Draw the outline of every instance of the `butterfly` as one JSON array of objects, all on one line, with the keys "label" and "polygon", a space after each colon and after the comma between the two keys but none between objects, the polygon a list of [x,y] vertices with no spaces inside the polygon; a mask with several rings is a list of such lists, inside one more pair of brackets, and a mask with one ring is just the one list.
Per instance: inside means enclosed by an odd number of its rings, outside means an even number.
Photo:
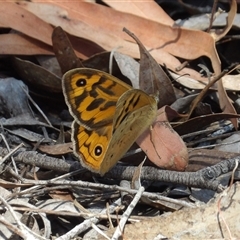
[{"label": "butterfly", "polygon": [[64,74],[62,80],[62,84],[65,101],[74,120],[72,124],[72,138],[74,154],[78,157],[82,165],[91,171],[103,175],[110,170],[127,151],[139,136],[152,124],[156,117],[157,111],[157,97],[147,94],[143,91],[138,89],[134,89],[129,85],[125,83],[113,76],[104,72],[95,69],[85,68],[77,68],[69,71]]}]

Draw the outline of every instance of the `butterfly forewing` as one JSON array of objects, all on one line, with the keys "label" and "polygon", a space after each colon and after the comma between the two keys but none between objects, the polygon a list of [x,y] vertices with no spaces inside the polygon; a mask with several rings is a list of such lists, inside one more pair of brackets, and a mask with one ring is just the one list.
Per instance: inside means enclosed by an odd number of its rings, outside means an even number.
[{"label": "butterfly forewing", "polygon": [[70,111],[76,121],[81,124],[90,129],[96,129],[111,123],[115,112],[117,102],[120,96],[129,89],[132,88],[123,82],[112,76],[106,73],[97,70],[85,68],[80,68],[68,71],[63,77],[63,92]]},{"label": "butterfly forewing", "polygon": [[[100,169],[102,175],[114,166],[117,162],[127,151],[141,134],[148,128],[149,128],[155,119],[157,114],[157,101],[155,97],[149,96],[145,93],[140,90],[134,89],[128,91],[122,95],[117,104],[116,112],[114,117],[113,124],[113,133],[106,153]],[[135,105],[135,100],[137,101],[137,105]]]},{"label": "butterfly forewing", "polygon": [[[113,167],[124,155],[129,149],[139,136],[150,126],[152,122],[155,117],[155,115],[152,110],[151,110],[146,106],[140,110],[136,110],[135,114],[130,114],[123,123],[119,125],[112,137],[110,142],[105,156],[100,168],[100,173],[103,175]],[[143,110],[149,116],[143,115]],[[138,117],[136,120],[136,115]]]},{"label": "butterfly forewing", "polygon": [[[146,106],[150,109],[147,111],[151,111],[152,108],[154,113],[154,110],[156,115],[157,104],[157,100],[154,96],[150,96],[141,90],[137,89],[132,89],[127,91],[119,98],[119,99],[117,103],[117,108],[116,113],[114,117],[113,124],[113,133],[125,119],[129,114],[134,114],[135,111],[144,107]],[[146,113],[142,113],[143,116]]]}]

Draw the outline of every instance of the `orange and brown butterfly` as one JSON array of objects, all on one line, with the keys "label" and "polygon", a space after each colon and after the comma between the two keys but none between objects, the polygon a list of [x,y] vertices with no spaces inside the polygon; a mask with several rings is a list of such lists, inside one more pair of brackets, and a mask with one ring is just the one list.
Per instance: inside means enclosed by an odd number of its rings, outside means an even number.
[{"label": "orange and brown butterfly", "polygon": [[75,155],[79,158],[82,165],[91,171],[99,173],[102,175],[109,171],[126,152],[140,135],[148,128],[156,118],[157,110],[157,98],[154,96],[150,96],[141,90],[135,89],[113,76],[104,72],[98,70],[86,68],[76,68],[65,73],[62,79],[63,93],[70,112],[74,119],[72,126],[72,136],[73,148]]}]

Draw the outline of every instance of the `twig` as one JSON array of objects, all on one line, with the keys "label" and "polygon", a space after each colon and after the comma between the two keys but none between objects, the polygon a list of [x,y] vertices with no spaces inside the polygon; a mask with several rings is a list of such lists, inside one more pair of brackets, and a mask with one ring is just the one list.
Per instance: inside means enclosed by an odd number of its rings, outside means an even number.
[{"label": "twig", "polygon": [[0,164],[1,164],[5,161],[12,155],[20,148],[23,146],[23,143],[20,144],[15,148],[12,150],[9,149],[9,152],[5,155],[3,159],[2,159]]},{"label": "twig", "polygon": [[0,216],[0,223],[2,223],[4,225],[10,230],[14,233],[21,237],[21,238],[26,239],[26,236],[25,235],[19,228],[12,224],[8,222],[3,218],[5,217]]},{"label": "twig", "polygon": [[[100,219],[109,220],[109,218],[116,220],[120,217],[119,216],[107,213],[107,214],[90,213],[80,212],[62,211],[53,210],[41,209],[34,208],[22,207],[12,206],[13,210],[25,212],[40,213],[44,213],[49,215],[64,216],[78,217],[89,218],[96,217]],[[136,216],[132,216],[132,217],[128,219],[128,221],[133,222],[138,222],[141,220],[145,220],[150,218],[148,217]],[[2,210],[1,207],[0,210]],[[121,218],[121,215],[120,216]]]},{"label": "twig", "polygon": [[[131,194],[136,194],[137,190],[127,188],[123,188],[116,185],[108,185],[97,183],[92,183],[84,181],[79,180],[77,181],[68,181],[70,180],[54,181],[49,180],[43,181],[44,180],[36,181],[34,180],[22,179],[22,182],[27,183],[31,183],[35,185],[58,185],[56,186],[64,185],[73,187],[75,186],[89,188],[99,189],[114,190],[123,191],[127,192]],[[142,196],[157,200],[161,200],[175,204],[179,205],[183,207],[195,207],[195,205],[184,201],[174,199],[159,195],[160,194],[148,193],[144,192]]]},{"label": "twig", "polygon": [[[85,231],[91,227],[92,223],[96,224],[99,220],[98,218],[94,217],[86,220],[82,223],[78,225],[71,230],[67,233],[56,239],[57,240],[65,240],[72,239],[81,233]],[[119,199],[113,203],[109,208],[109,211],[112,212],[114,211],[115,207],[121,203],[121,200]],[[101,211],[100,214],[104,214],[106,213],[106,209],[105,209]]]},{"label": "twig", "polygon": [[[46,240],[46,239],[40,236],[33,232],[29,229],[19,220],[14,211],[12,208],[4,198],[0,196],[0,199],[2,202],[6,207],[13,217],[16,223],[18,228],[19,228],[21,232],[24,237],[22,238],[26,239],[39,240],[39,239]],[[18,231],[16,232],[14,232],[18,234],[20,232]],[[36,235],[37,237],[37,238],[35,237]]]},{"label": "twig", "polygon": [[6,140],[4,135],[2,134],[0,134],[0,135],[2,138],[5,144],[8,151],[8,154],[5,155],[1,161],[0,165],[4,163],[4,161],[6,161],[11,155],[11,160],[15,171],[17,175],[18,172],[17,167],[15,163],[14,158],[12,156],[16,151],[24,145],[23,143],[19,144],[17,147],[12,150],[10,150],[10,148]]},{"label": "twig", "polygon": [[96,226],[93,222],[92,225],[91,225],[93,229],[104,237],[108,240],[110,240],[110,239],[102,230],[97,227],[97,224]]},{"label": "twig", "polygon": [[224,216],[222,215],[221,206],[221,201],[224,196],[226,197],[227,196],[227,192],[223,192],[222,194],[221,192],[221,197],[219,198],[218,205],[217,203],[219,217],[221,218],[225,226],[230,237],[230,239],[233,239],[231,233],[230,229],[229,229],[228,225],[225,220]]},{"label": "twig", "polygon": [[[225,188],[220,184],[220,182],[217,178],[224,174],[233,170],[235,166],[235,160],[240,161],[240,156],[231,159],[222,161],[217,164],[213,166],[202,169],[196,172],[182,172],[163,170],[153,167],[149,167],[147,166],[143,167],[141,177],[142,180],[149,180],[180,184],[192,187],[205,188],[220,192]],[[69,172],[76,169],[83,169],[79,162],[66,163],[66,161],[56,158],[50,157],[34,152],[17,152],[14,156],[15,160],[27,164],[29,164],[47,169],[62,172]],[[136,167],[123,166],[118,164],[109,172],[104,176],[109,178],[118,179],[122,179],[131,180],[134,171]],[[0,156],[6,154],[7,154],[7,150],[0,147]],[[44,184],[54,184],[51,181],[47,182],[45,180]]]},{"label": "twig", "polygon": [[40,108],[37,104],[32,98],[29,94],[27,90],[22,87],[23,90],[26,94],[28,98],[36,108],[46,121],[49,126],[53,127],[51,123],[48,119],[47,117]]},{"label": "twig", "polygon": [[218,0],[214,0],[213,6],[212,9],[210,21],[209,26],[206,32],[208,32],[209,33],[212,27],[214,19],[217,6]]},{"label": "twig", "polygon": [[238,167],[239,163],[236,159],[235,161],[235,166],[232,172],[231,179],[229,186],[231,186],[229,188],[229,192],[233,184],[234,178],[235,173]]},{"label": "twig", "polygon": [[120,236],[121,236],[125,225],[132,212],[134,208],[137,204],[141,198],[145,189],[145,188],[141,186],[138,191],[134,198],[133,199],[131,203],[126,210],[123,215],[120,221],[118,226],[115,231],[114,236],[113,234],[112,240],[118,240]]}]

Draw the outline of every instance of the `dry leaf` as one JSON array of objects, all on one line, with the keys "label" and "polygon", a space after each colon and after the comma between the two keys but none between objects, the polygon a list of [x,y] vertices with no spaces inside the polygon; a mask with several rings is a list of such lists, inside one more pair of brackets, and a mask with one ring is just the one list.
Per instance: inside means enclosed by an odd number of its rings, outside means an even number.
[{"label": "dry leaf", "polygon": [[[148,48],[154,49],[151,53],[158,63],[165,64],[174,71],[180,65],[180,61],[172,55],[187,59],[194,59],[200,56],[205,55],[210,57],[215,50],[213,38],[208,34],[203,32],[177,28],[162,24],[129,14],[119,12],[109,8],[96,4],[72,1],[64,2],[55,2],[58,6],[46,3],[30,2],[21,3],[21,6],[34,13],[47,22],[57,26],[61,26],[64,30],[73,35],[88,39],[98,44],[107,50],[111,50],[119,46],[123,46],[120,51],[133,57],[139,57],[139,52],[134,43],[128,42],[132,40],[126,34],[122,32],[123,27],[130,29],[135,35],[140,36],[143,44]],[[180,73],[188,73],[198,79],[205,80],[196,71],[185,68]],[[94,12],[94,15],[89,15],[88,12]],[[46,14],[46,12],[51,12],[51,15]],[[81,8],[81,11],[76,10]]]},{"label": "dry leaf", "polygon": [[63,155],[68,153],[72,153],[72,142],[68,143],[67,143],[52,145],[41,145],[37,148],[42,152],[50,155],[56,155],[58,156]]},{"label": "dry leaf", "polygon": [[77,68],[83,67],[83,66],[80,60],[76,55],[68,38],[66,34],[62,29],[61,27],[56,27],[53,32],[52,37],[53,46],[54,52],[59,64],[63,74],[72,69]]},{"label": "dry leaf", "polygon": [[146,49],[141,42],[135,35],[125,28],[124,27],[124,31],[132,37],[137,43],[139,47],[140,55],[140,64],[139,83],[140,89],[144,91],[149,94],[156,95],[158,96],[159,101],[158,106],[161,107],[163,106],[172,104],[176,99],[175,92],[174,92],[172,84],[170,80],[162,68],[151,55]]},{"label": "dry leaf", "polygon": [[231,1],[230,11],[228,13],[226,21],[227,24],[226,24],[225,28],[219,31],[219,30],[212,32],[211,34],[217,43],[217,41],[218,41],[226,35],[232,27],[234,20],[235,17],[237,12],[237,4],[235,0],[231,0],[230,3]]},{"label": "dry leaf", "polygon": [[174,127],[174,129],[177,133],[181,135],[193,132],[198,131],[204,127],[216,121],[219,121],[225,119],[231,119],[235,118],[236,119],[240,118],[240,115],[238,114],[234,114],[218,113],[214,113],[214,114],[196,117],[186,121],[185,122]]},{"label": "dry leaf", "polygon": [[146,154],[151,162],[152,162],[159,167],[167,169],[172,170],[184,171],[188,163],[188,154],[187,149],[183,141],[179,135],[173,130],[168,121],[168,116],[171,120],[175,114],[177,117],[177,113],[169,107],[165,107],[158,110],[158,115],[156,121],[152,125],[152,130],[148,130],[143,133],[136,141],[141,148]]},{"label": "dry leaf", "polygon": [[133,88],[139,89],[139,64],[136,60],[129,56],[122,54],[118,52],[114,52],[114,57],[122,74],[125,76],[131,81]]},{"label": "dry leaf", "polygon": [[[8,2],[1,2],[0,7],[1,18],[0,19],[0,26],[6,27],[4,26],[6,26],[19,31],[29,36],[45,43],[49,45],[51,45],[51,36],[53,29],[49,24],[43,21],[35,15],[14,3]],[[11,21],[8,20],[11,19]]]},{"label": "dry leaf", "polygon": [[160,23],[163,24],[170,25],[170,26],[174,24],[174,22],[164,11],[156,2],[152,0],[146,1],[140,1],[130,0],[120,1],[104,0],[103,2],[107,3],[110,6],[116,10],[126,13],[134,14],[134,15],[145,18],[149,20],[155,21]]},{"label": "dry leaf", "polygon": [[51,47],[41,42],[24,35],[20,35],[16,33],[9,33],[7,34],[0,34],[0,43],[1,47],[0,52],[1,55],[29,55],[34,55],[38,54],[45,55],[53,55],[53,52]]},{"label": "dry leaf", "polygon": [[19,75],[20,77],[33,86],[35,86],[38,90],[41,89],[47,92],[56,93],[61,93],[62,91],[61,78],[58,76],[50,72],[44,68],[38,65],[26,60],[23,60],[19,58],[15,57],[13,60],[14,65],[15,69]]}]

